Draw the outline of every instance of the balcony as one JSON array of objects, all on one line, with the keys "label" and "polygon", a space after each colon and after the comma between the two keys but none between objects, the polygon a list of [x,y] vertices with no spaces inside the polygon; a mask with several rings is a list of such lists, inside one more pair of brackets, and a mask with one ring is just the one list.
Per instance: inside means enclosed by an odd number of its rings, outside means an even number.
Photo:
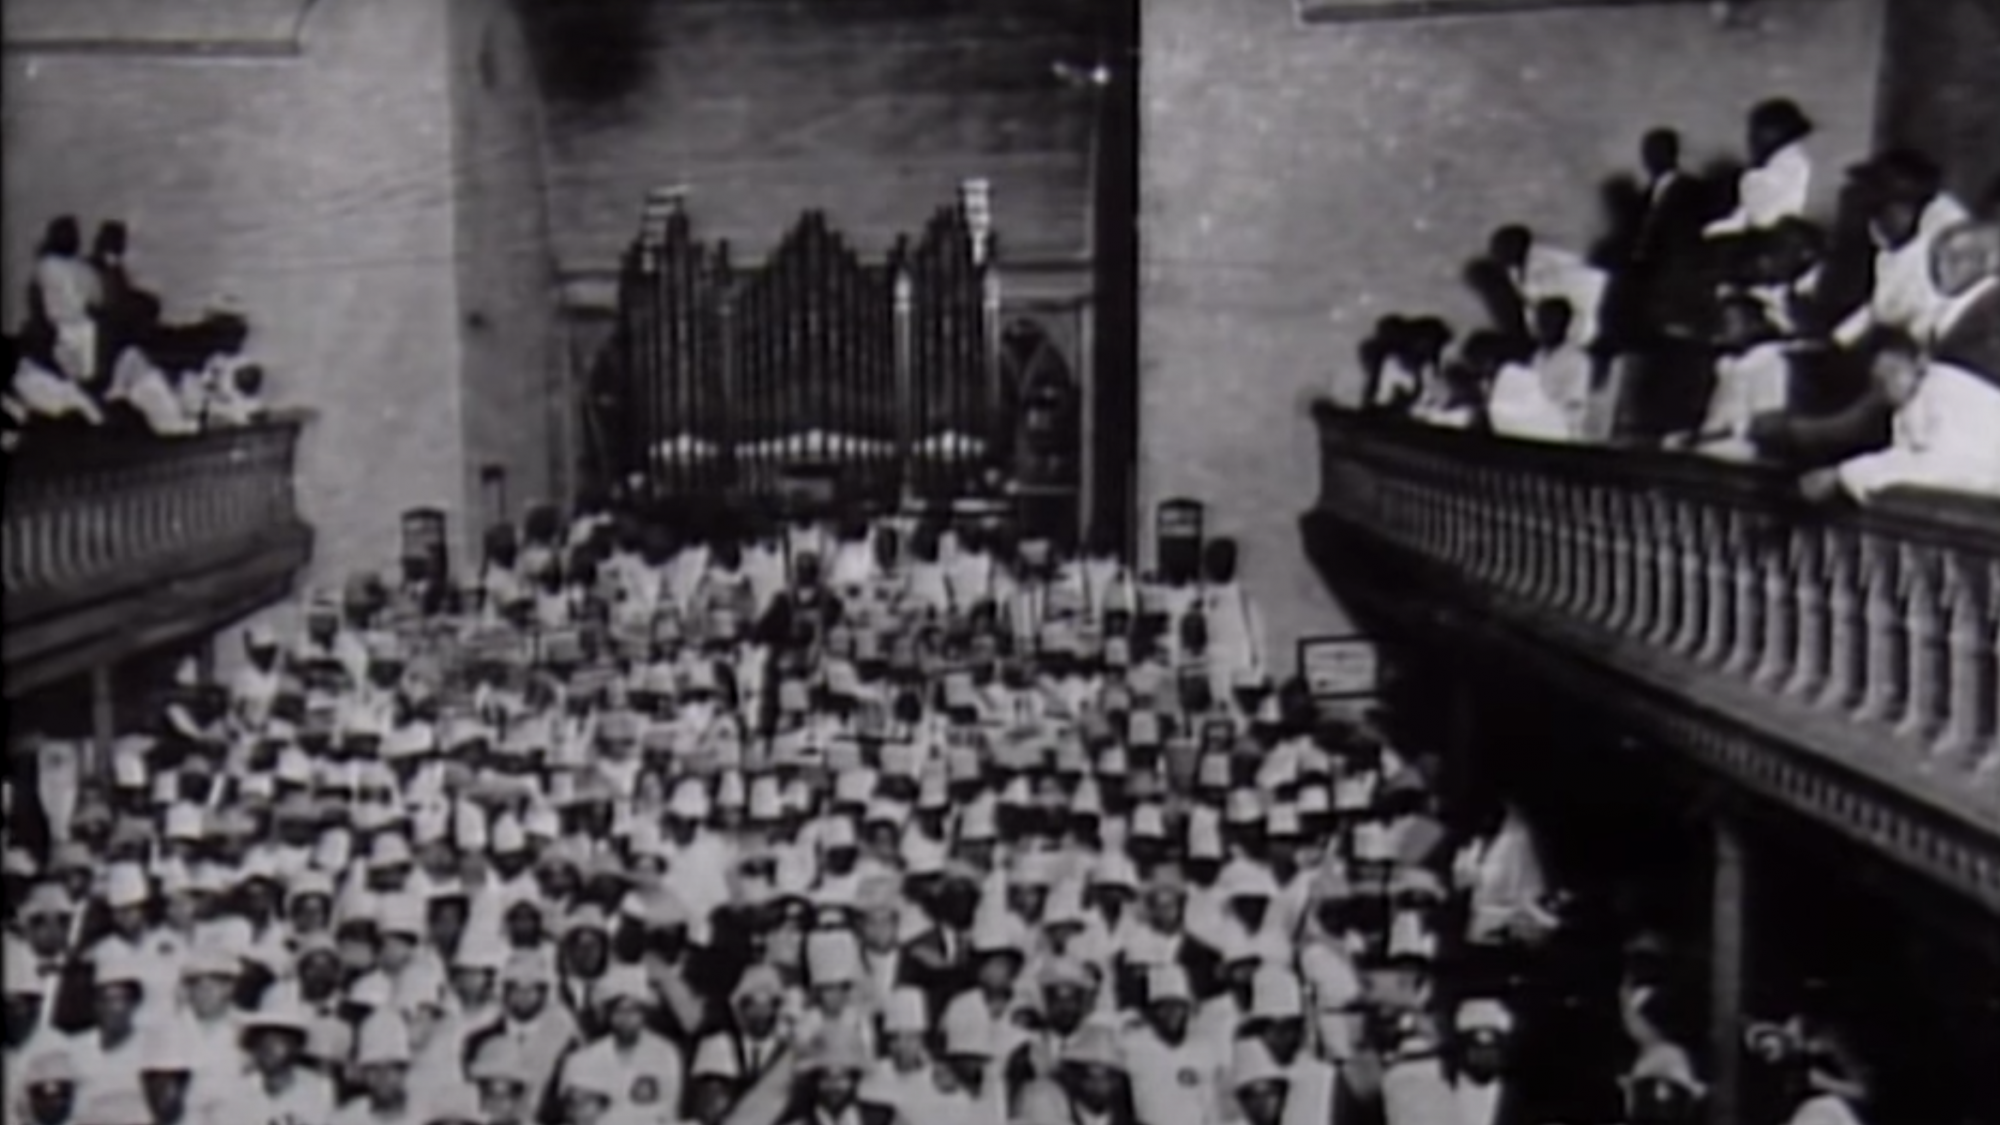
[{"label": "balcony", "polygon": [[176,439],[141,440],[90,433],[30,443],[10,458],[4,523],[5,670],[10,698],[149,648],[201,635],[282,596],[311,553],[312,533],[297,514],[293,484],[294,460],[305,416],[289,414],[259,425]]},{"label": "balcony", "polygon": [[1321,496],[1303,522],[1307,550],[1332,587],[1388,639],[1417,641],[1556,682],[1583,706],[1607,710],[1733,784],[1790,807],[2000,913],[2000,500],[1936,493],[1889,494],[1866,510],[1813,508],[1797,497],[1792,478],[1762,469],[1663,453],[1523,443],[1369,417],[1323,404],[1314,412],[1322,443]]}]

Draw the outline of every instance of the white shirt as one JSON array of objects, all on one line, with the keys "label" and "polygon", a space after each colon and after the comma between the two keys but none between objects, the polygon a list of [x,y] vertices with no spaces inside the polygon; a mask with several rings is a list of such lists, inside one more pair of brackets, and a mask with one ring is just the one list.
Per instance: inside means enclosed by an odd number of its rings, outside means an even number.
[{"label": "white shirt", "polygon": [[72,380],[50,371],[38,363],[24,359],[18,367],[12,388],[12,395],[33,414],[47,418],[80,417],[94,425],[103,423],[104,417],[96,402]]},{"label": "white shirt", "polygon": [[1545,300],[1562,299],[1572,307],[1572,319],[1568,343],[1585,346],[1596,340],[1599,328],[1598,318],[1609,277],[1575,252],[1534,243],[1529,249],[1524,265],[1513,277],[1517,291],[1531,314],[1533,305]]},{"label": "white shirt", "polygon": [[1732,214],[1709,225],[1703,233],[1713,236],[1768,229],[1787,219],[1804,215],[1808,201],[1812,172],[1811,160],[1800,141],[1776,151],[1760,166],[1746,169],[1739,178],[1739,206]]},{"label": "white shirt", "polygon": [[1890,448],[1844,461],[1837,470],[1842,486],[1857,499],[1865,499],[1885,489],[1900,486],[1933,488],[1984,494],[2000,494],[2000,402],[2000,390],[1981,376],[1947,364],[1931,363],[1912,398],[1895,414]]},{"label": "white shirt", "polygon": [[1925,338],[1946,301],[1936,290],[1931,274],[1932,248],[1940,234],[1968,217],[1965,208],[1949,195],[1939,195],[1923,210],[1915,234],[1902,247],[1879,247],[1876,255],[1874,285],[1869,302],[1849,316],[1835,332],[1835,340],[1849,348],[1859,342],[1871,327],[1877,326],[1903,330],[1919,340]]},{"label": "white shirt", "polygon": [[1523,364],[1506,364],[1495,378],[1488,403],[1488,413],[1493,432],[1501,436],[1532,441],[1563,442],[1570,440],[1570,420],[1568,411],[1550,396],[1539,373],[1533,368]]},{"label": "white shirt", "polygon": [[1791,368],[1785,344],[1777,340],[1752,347],[1745,352],[1720,356],[1715,363],[1716,382],[1702,426],[1703,451],[1713,456],[1745,457],[1751,450],[1742,436],[1750,420],[1760,413],[1783,410],[1788,402]]},{"label": "white shirt", "polygon": [[141,414],[152,433],[163,436],[182,435],[197,432],[196,422],[183,409],[180,397],[170,380],[138,350],[129,348],[119,357],[106,400],[112,402],[125,401]]}]

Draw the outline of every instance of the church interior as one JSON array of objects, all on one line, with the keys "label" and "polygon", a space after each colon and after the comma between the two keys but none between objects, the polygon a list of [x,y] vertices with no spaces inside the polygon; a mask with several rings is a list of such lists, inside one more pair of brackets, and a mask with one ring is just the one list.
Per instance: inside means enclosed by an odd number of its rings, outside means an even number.
[{"label": "church interior", "polygon": [[0,7],[5,395],[4,1125],[1678,1125],[1988,1125],[2000,1119],[2000,4],[1962,0],[11,0]]}]

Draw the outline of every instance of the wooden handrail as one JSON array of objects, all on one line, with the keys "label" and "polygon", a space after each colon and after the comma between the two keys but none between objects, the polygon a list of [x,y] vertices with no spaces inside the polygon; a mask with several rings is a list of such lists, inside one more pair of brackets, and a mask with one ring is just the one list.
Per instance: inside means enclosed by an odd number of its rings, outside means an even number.
[{"label": "wooden handrail", "polygon": [[3,559],[6,621],[12,625],[72,609],[116,593],[135,576],[156,576],[180,558],[218,560],[299,527],[293,481],[298,440],[309,415],[301,412],[277,415],[256,425],[213,430],[181,438],[137,437],[88,430],[58,435],[36,433],[8,460]]},{"label": "wooden handrail", "polygon": [[1419,563],[1425,572],[1500,610],[1508,619],[1611,651],[1639,653],[1652,668],[1752,692],[1760,707],[1802,733],[1838,726],[1842,742],[1871,747],[1866,766],[1906,770],[1953,805],[2000,826],[2000,498],[1915,490],[1892,491],[1862,507],[1809,505],[1798,494],[1795,476],[1767,466],[1725,463],[1685,454],[1526,442],[1431,427],[1320,403],[1313,409],[1323,445],[1320,512]]}]

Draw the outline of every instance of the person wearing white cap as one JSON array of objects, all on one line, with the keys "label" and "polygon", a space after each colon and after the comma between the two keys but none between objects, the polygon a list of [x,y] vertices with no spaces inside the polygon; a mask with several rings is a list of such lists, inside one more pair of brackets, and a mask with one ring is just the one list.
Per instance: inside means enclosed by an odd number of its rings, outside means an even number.
[{"label": "person wearing white cap", "polygon": [[281,647],[275,630],[263,621],[248,626],[243,635],[245,661],[230,681],[229,694],[231,712],[245,728],[261,728],[269,716],[283,680],[283,670],[280,659]]},{"label": "person wearing white cap", "polygon": [[936,1086],[927,1045],[929,1023],[926,997],[916,988],[899,988],[889,994],[882,1010],[882,1031],[884,1039],[884,1058],[866,1080],[863,1090],[864,1096],[896,1107],[906,1120],[913,1122],[928,1120],[923,1114],[926,1101]]},{"label": "person wearing white cap", "polygon": [[1258,970],[1252,984],[1252,996],[1243,1032],[1259,1041],[1288,1080],[1286,1120],[1317,1125],[1334,1119],[1340,1077],[1333,1065],[1307,1049],[1309,1038],[1303,984],[1287,964],[1266,964]]},{"label": "person wearing white cap", "polygon": [[501,970],[502,1018],[467,1036],[462,1050],[465,1056],[476,1060],[503,1043],[512,1055],[529,1100],[536,1106],[549,1091],[564,1056],[580,1039],[575,1018],[565,1005],[552,1002],[556,972],[546,949],[514,951]]},{"label": "person wearing white cap", "polygon": [[79,1102],[79,1076],[71,1053],[60,1047],[47,1047],[27,1058],[23,1066],[15,1068],[10,1058],[6,1079],[9,1092],[7,1105],[1,1109],[10,1125],[70,1125]]},{"label": "person wearing white cap", "polygon": [[177,1018],[160,1022],[160,1030],[184,1047],[198,1087],[205,1094],[226,1086],[241,1069],[240,1024],[233,1009],[235,986],[242,972],[242,961],[230,950],[212,942],[201,942],[189,951],[182,963],[184,1005]]},{"label": "person wearing white cap", "polygon": [[72,1041],[70,1053],[82,1080],[78,1092],[79,1103],[103,1094],[138,1095],[145,1045],[138,1021],[138,1011],[145,998],[145,967],[137,956],[119,946],[100,944],[94,957],[95,1003],[95,1028]]},{"label": "person wearing white cap", "polygon": [[526,1061],[512,1041],[503,1036],[486,1040],[476,1052],[468,1051],[467,1077],[476,1092],[479,1108],[487,1125],[530,1125],[541,1107],[543,1088],[530,1086],[532,1079],[526,1069]]},{"label": "person wearing white cap", "polygon": [[1462,1001],[1456,1012],[1450,1076],[1460,1109],[1462,1125],[1514,1125],[1526,1121],[1515,1097],[1515,1088],[1506,1081],[1508,1043],[1513,1029],[1513,1016],[1504,1004],[1495,999],[1480,997]]},{"label": "person wearing white cap", "polygon": [[[1235,1045],[1229,1079],[1231,1098],[1247,1125],[1282,1125],[1290,1121],[1306,1122],[1316,1120],[1303,1115],[1295,1115],[1292,1110],[1293,1086],[1290,1071],[1274,1059],[1262,1040],[1254,1037],[1241,1040]],[[1316,1119],[1320,1122],[1331,1122],[1331,1115]]]},{"label": "person wearing white cap", "polygon": [[1195,1001],[1185,971],[1172,963],[1153,967],[1146,975],[1143,1023],[1125,1036],[1124,1051],[1132,1081],[1137,1118],[1148,1125],[1214,1125],[1222,1120],[1221,1086],[1229,1061],[1226,1048],[1212,1039],[1190,1034]]},{"label": "person wearing white cap", "polygon": [[605,1011],[605,1033],[572,1055],[563,1065],[565,1081],[572,1070],[604,1076],[610,1082],[611,1110],[636,1125],[676,1125],[683,1089],[683,1060],[678,1046],[646,1028],[647,1011],[654,1003],[654,994],[642,970],[621,966],[606,973],[599,988],[599,999]]},{"label": "person wearing white cap", "polygon": [[721,1125],[736,1104],[742,1078],[736,1055],[728,1038],[722,1035],[710,1035],[698,1042],[688,1074],[688,1114],[681,1125]]},{"label": "person wearing white cap", "polygon": [[249,1071],[219,1093],[211,1116],[217,1121],[261,1122],[266,1121],[331,1122],[335,1112],[334,1090],[326,1078],[301,1065],[311,1030],[309,1018],[289,990],[281,987],[267,994],[258,1010],[241,1018],[244,1046],[251,1065]]},{"label": "person wearing white cap", "polygon": [[5,1037],[4,1057],[0,1057],[0,1071],[5,1083],[5,1102],[0,1104],[0,1111],[11,1112],[22,1093],[21,1079],[28,1064],[39,1055],[54,1050],[68,1050],[68,1036],[57,1030],[43,1016],[44,1009],[51,1006],[49,996],[59,984],[59,976],[42,977],[32,951],[10,933],[0,938],[4,945],[4,1023],[0,1028]]},{"label": "person wearing white cap", "polygon": [[867,1047],[851,1029],[832,1027],[807,1042],[801,1059],[800,1094],[793,1111],[782,1116],[779,1125],[899,1125],[896,1108],[860,1096],[862,1082],[872,1065]]},{"label": "person wearing white cap", "polygon": [[370,1014],[358,1030],[354,1061],[359,1073],[362,1096],[341,1107],[333,1118],[334,1125],[383,1125],[422,1119],[423,1108],[413,1103],[409,1081],[412,1055],[408,1029],[402,1016],[393,1010],[383,1009]]},{"label": "person wearing white cap", "polygon": [[865,984],[859,943],[852,931],[844,929],[820,929],[806,934],[804,954],[807,983],[809,987],[809,1008],[799,1016],[797,1034],[803,1039],[811,1039],[823,1033],[826,1028],[839,1027],[850,1029],[873,1054],[874,1034],[871,1014],[857,993]]}]

